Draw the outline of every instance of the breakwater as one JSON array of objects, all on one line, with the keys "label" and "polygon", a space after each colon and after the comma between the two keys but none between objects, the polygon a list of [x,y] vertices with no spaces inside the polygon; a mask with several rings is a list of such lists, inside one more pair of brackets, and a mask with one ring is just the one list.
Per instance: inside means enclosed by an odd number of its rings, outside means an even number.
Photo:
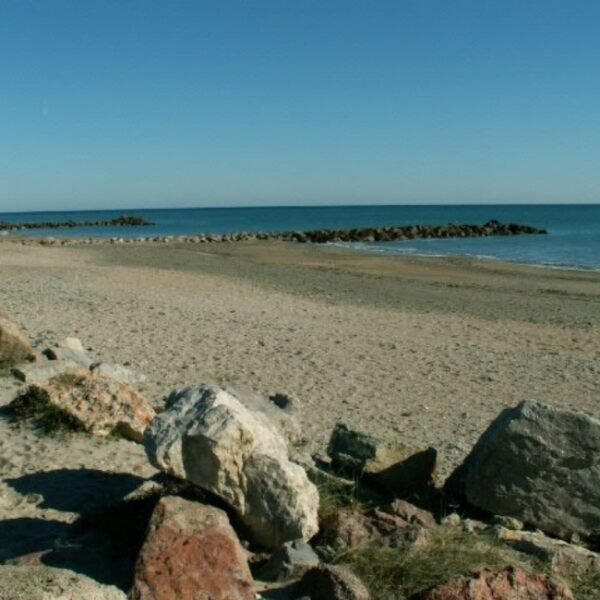
[{"label": "breakwater", "polygon": [[106,220],[86,220],[82,221],[70,220],[60,222],[56,221],[33,222],[11,223],[0,221],[0,230],[9,231],[44,229],[68,229],[84,227],[127,227],[150,226],[154,224],[142,217],[125,215],[117,218]]},{"label": "breakwater", "polygon": [[501,223],[494,219],[481,225],[469,224],[424,225],[413,225],[393,227],[375,227],[344,229],[322,229],[307,231],[263,232],[204,233],[193,235],[169,236],[151,236],[132,238],[121,237],[74,239],[44,238],[23,240],[24,243],[37,243],[45,245],[100,244],[105,243],[166,243],[170,242],[191,243],[203,243],[277,240],[277,241],[320,244],[342,242],[391,242],[420,239],[470,238],[540,234],[546,234],[547,230],[526,225]]}]

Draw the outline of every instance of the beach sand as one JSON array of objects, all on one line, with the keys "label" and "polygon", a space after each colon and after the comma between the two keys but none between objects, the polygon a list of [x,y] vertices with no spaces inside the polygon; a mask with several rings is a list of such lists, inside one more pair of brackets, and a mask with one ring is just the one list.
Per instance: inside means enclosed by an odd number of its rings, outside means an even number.
[{"label": "beach sand", "polygon": [[[500,409],[531,398],[600,416],[600,274],[531,268],[462,259],[430,259],[369,255],[347,250],[272,242],[260,243],[109,245],[49,248],[3,240],[0,244],[0,305],[10,311],[40,349],[67,336],[78,336],[93,355],[108,362],[125,363],[149,376],[140,390],[157,407],[174,387],[215,381],[262,394],[285,393],[296,399],[306,451],[323,454],[332,428],[336,422],[420,448],[431,445],[438,449],[440,482],[460,461]],[[152,472],[139,445],[74,435],[59,439],[43,438],[27,430],[16,431],[1,420],[0,519],[49,521],[59,528],[77,515],[77,501],[66,501],[70,494],[90,494],[91,503],[106,482],[96,471],[117,473],[112,484],[130,487],[136,482],[126,477],[148,477]],[[10,401],[19,387],[10,377],[0,377],[0,405]],[[63,478],[43,476],[64,469]],[[81,477],[82,492],[71,479]]]}]

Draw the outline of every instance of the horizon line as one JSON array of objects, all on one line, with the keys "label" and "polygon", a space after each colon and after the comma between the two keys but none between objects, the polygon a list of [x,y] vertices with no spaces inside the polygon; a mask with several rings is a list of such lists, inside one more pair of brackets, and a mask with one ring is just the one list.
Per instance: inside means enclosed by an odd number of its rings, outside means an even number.
[{"label": "horizon line", "polygon": [[447,207],[482,206],[600,206],[600,202],[551,202],[485,202],[479,203],[475,202],[455,203],[420,203],[416,204],[406,203],[387,203],[365,204],[360,203],[342,204],[288,204],[282,205],[268,204],[246,205],[231,205],[221,206],[215,205],[195,206],[149,207],[101,208],[34,210],[18,210],[0,211],[0,214],[7,214],[72,213],[131,211],[158,211],[181,210],[208,210],[259,209],[324,208],[345,208],[354,207],[359,208],[396,207]]}]

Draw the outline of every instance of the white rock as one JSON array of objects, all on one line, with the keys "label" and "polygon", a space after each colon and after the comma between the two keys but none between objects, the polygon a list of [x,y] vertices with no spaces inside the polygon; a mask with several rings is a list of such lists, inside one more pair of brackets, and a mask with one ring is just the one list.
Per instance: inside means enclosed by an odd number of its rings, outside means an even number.
[{"label": "white rock", "polygon": [[67,337],[63,340],[62,345],[63,347],[70,350],[74,352],[78,352],[85,353],[86,351],[80,339],[73,337]]},{"label": "white rock", "polygon": [[72,360],[49,360],[49,361],[37,363],[29,363],[14,367],[11,371],[15,378],[27,384],[41,384],[56,376],[67,373],[72,373],[81,369],[81,366]]},{"label": "white rock", "polygon": [[105,376],[118,381],[122,383],[135,386],[146,381],[146,376],[122,365],[99,362],[90,366],[91,372]]},{"label": "white rock", "polygon": [[158,415],[146,430],[145,447],[151,463],[166,473],[186,480],[216,495],[226,502],[236,511],[255,542],[272,549],[286,541],[300,538],[306,540],[318,531],[317,515],[319,499],[317,489],[309,480],[303,468],[288,459],[286,442],[279,430],[263,413],[250,411],[231,393],[216,387],[200,386],[174,393],[167,401],[166,410]]}]

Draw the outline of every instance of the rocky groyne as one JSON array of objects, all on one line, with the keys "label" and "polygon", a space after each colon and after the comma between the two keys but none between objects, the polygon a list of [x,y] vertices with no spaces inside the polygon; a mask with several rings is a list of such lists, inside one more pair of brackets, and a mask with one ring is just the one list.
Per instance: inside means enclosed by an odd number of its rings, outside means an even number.
[{"label": "rocky groyne", "polygon": [[[413,225],[389,227],[374,227],[343,229],[322,229],[306,231],[203,233],[192,235],[168,236],[150,236],[131,238],[114,237],[108,238],[64,239],[46,238],[27,241],[47,245],[100,244],[107,243],[166,243],[170,242],[181,243],[200,243],[257,241],[266,241],[271,240],[288,242],[322,244],[329,243],[358,243],[393,242],[418,239],[473,238],[497,236],[531,235],[548,234],[547,230],[526,225],[501,223],[494,219],[481,225],[473,224]],[[150,223],[137,223],[141,225]],[[131,223],[119,223],[125,225]]]},{"label": "rocky groyne", "polygon": [[10,223],[0,221],[0,230],[9,231],[14,231],[44,229],[69,229],[83,227],[127,227],[150,226],[155,224],[142,217],[125,215],[113,219],[105,220],[87,220],[81,221],[69,220],[61,222],[54,221],[36,222]]}]

